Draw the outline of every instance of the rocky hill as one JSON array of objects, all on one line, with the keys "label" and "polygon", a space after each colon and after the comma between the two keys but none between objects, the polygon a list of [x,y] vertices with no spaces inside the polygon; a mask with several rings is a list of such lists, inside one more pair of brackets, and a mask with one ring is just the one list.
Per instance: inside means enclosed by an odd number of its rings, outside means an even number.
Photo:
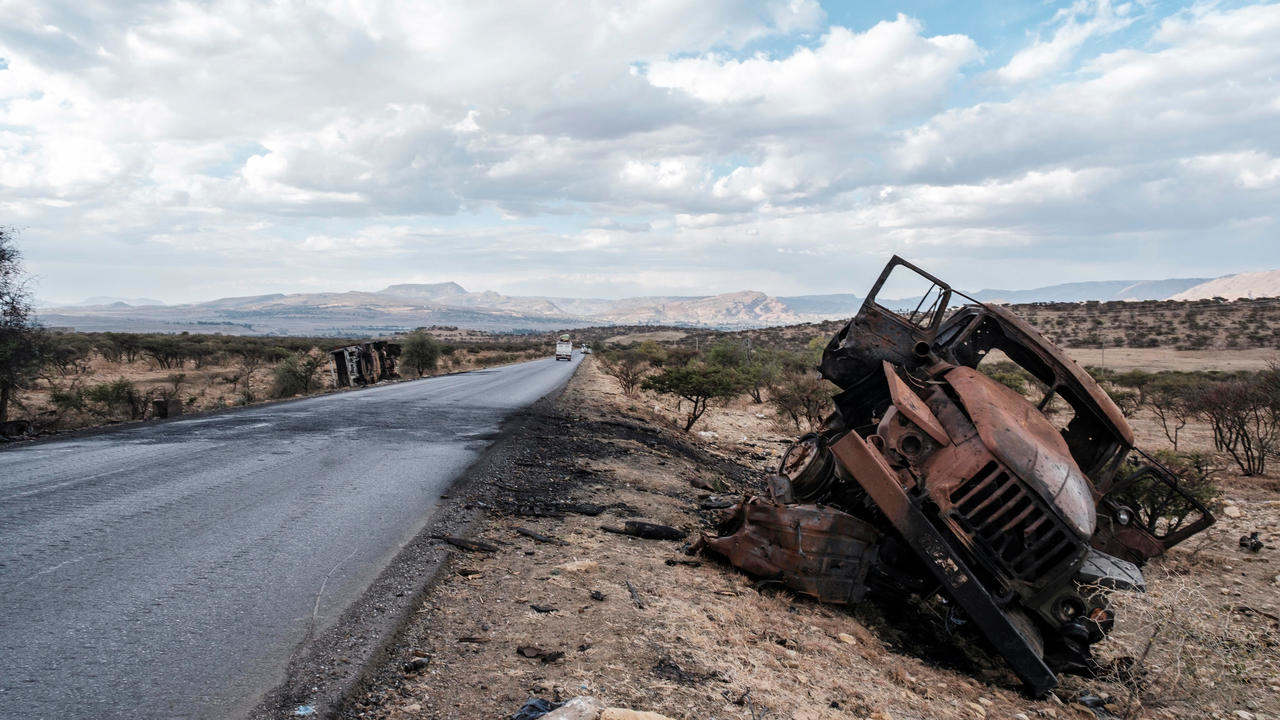
[{"label": "rocky hill", "polygon": [[1169,298],[1175,300],[1198,300],[1219,297],[1229,300],[1268,297],[1280,297],[1280,270],[1268,270],[1270,271],[1248,272],[1225,276],[1198,284]]}]

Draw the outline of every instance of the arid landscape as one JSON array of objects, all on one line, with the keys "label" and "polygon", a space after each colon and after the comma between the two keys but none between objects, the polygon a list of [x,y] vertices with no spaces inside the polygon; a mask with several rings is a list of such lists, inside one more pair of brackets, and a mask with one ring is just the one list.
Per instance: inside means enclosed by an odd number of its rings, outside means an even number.
[{"label": "arid landscape", "polygon": [[[312,374],[303,395],[334,389],[328,349],[358,341],[352,338],[261,337],[191,333],[171,334],[87,333],[53,332],[52,358],[35,384],[19,396],[11,418],[29,421],[35,431],[65,429],[150,417],[150,400],[176,398],[187,413],[300,394],[277,389],[273,372],[288,358],[312,358]],[[1010,306],[1012,310],[1071,353],[1082,366],[1121,371],[1259,371],[1275,359],[1280,342],[1280,297],[1230,301],[1212,300],[1151,302],[1049,303]],[[726,338],[757,347],[798,352],[815,350],[840,328],[844,320],[734,331],[693,327],[671,328],[617,324],[573,329],[574,342],[605,348],[649,342],[698,350]],[[441,353],[431,373],[454,372],[544,356],[558,331],[512,334],[449,326],[431,326],[424,331],[441,344]],[[132,384],[135,408],[125,396],[113,398],[105,405],[66,404],[67,394],[122,381]],[[374,336],[394,341],[404,334],[382,334]]]},{"label": "arid landscape", "polygon": [[27,0],[0,3],[0,720],[1280,720],[1280,0],[1003,0],[999,2],[338,0]]}]

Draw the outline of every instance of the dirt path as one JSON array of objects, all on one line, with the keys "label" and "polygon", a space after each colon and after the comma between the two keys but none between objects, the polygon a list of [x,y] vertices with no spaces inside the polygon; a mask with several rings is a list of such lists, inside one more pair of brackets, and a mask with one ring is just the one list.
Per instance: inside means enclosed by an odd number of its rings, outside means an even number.
[{"label": "dirt path", "polygon": [[[655,398],[626,399],[587,362],[560,399],[561,417],[545,417],[514,460],[471,491],[471,502],[490,511],[475,538],[496,547],[496,552],[458,552],[423,604],[395,656],[366,692],[350,700],[345,718],[510,718],[530,696],[559,701],[582,694],[672,718],[814,719],[1095,718],[1076,698],[1095,693],[1118,713],[1130,688],[1095,680],[1065,677],[1058,693],[1038,702],[1022,695],[1015,678],[974,640],[946,637],[945,620],[903,598],[879,598],[852,609],[815,603],[767,586],[757,588],[751,579],[712,558],[684,555],[684,541],[642,540],[601,530],[639,518],[697,532],[711,527],[717,512],[700,508],[715,496],[759,492],[766,468],[775,465],[781,433],[758,407],[744,402],[712,410],[698,429],[714,435],[682,434],[657,418],[673,413]],[[1157,573],[1147,610],[1137,606],[1118,634],[1131,643],[1143,639],[1143,624],[1187,597],[1205,598],[1203,608],[1181,608],[1180,620],[1202,632],[1187,650],[1210,655],[1193,673],[1220,669],[1212,660],[1229,652],[1241,657],[1252,684],[1214,674],[1217,691],[1196,695],[1196,684],[1175,685],[1181,694],[1152,699],[1137,718],[1280,718],[1280,669],[1276,665],[1276,583],[1280,560],[1273,548],[1241,559],[1232,535],[1251,525],[1280,537],[1280,511],[1268,490],[1231,500],[1243,512],[1196,548]],[[426,657],[426,668],[406,670],[399,664]],[[1224,637],[1238,640],[1232,648],[1207,647]],[[553,539],[541,542],[521,530]]]}]

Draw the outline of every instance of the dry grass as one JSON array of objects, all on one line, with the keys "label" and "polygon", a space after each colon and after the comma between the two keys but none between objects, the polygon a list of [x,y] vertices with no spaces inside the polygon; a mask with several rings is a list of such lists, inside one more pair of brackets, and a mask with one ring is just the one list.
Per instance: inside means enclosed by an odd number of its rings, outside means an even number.
[{"label": "dry grass", "polygon": [[1280,691],[1280,671],[1276,649],[1280,637],[1275,620],[1252,607],[1205,587],[1200,578],[1148,567],[1149,592],[1116,594],[1113,600],[1119,619],[1118,627],[1099,648],[1100,657],[1111,665],[1101,685],[1109,686],[1112,712],[1126,720],[1142,717],[1187,717],[1187,710],[1194,708],[1208,716],[1246,707],[1245,712],[1277,712],[1276,693]]},{"label": "dry grass", "polygon": [[[254,403],[271,397],[273,364],[265,363],[250,371],[246,385],[244,368],[234,360],[194,367],[162,369],[147,359],[112,362],[95,354],[69,374],[52,371],[18,396],[21,406],[14,408],[13,417],[32,420],[40,429],[66,430],[106,424],[114,420],[82,412],[57,413],[51,396],[55,389],[86,388],[93,385],[124,379],[134,384],[139,394],[157,397],[174,389],[175,379],[180,376],[177,393],[186,414],[246,404],[244,392],[247,386]],[[549,354],[549,350],[535,348],[522,353],[480,348],[473,351],[461,349],[449,356],[442,356],[434,374],[460,372],[535,359]],[[336,391],[330,367],[327,363],[316,374],[313,395]],[[414,377],[412,369],[399,368],[406,379]]]}]

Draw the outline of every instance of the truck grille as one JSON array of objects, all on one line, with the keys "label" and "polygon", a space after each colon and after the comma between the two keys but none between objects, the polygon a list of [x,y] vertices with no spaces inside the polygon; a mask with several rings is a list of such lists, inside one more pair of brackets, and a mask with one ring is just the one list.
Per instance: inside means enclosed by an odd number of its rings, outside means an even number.
[{"label": "truck grille", "polygon": [[974,540],[977,547],[997,569],[1017,578],[1034,582],[1051,573],[1076,553],[1078,544],[1055,516],[1042,506],[1041,502],[1004,468],[993,460],[951,493],[953,515]]}]

